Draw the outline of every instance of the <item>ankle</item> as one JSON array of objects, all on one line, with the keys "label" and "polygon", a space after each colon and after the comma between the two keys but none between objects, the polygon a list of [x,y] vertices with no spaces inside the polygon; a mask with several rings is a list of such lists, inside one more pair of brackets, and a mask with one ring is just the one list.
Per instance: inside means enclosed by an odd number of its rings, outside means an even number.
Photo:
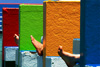
[{"label": "ankle", "polygon": [[79,60],[80,56],[80,54],[76,54],[78,55],[74,55],[75,59],[78,60]]}]

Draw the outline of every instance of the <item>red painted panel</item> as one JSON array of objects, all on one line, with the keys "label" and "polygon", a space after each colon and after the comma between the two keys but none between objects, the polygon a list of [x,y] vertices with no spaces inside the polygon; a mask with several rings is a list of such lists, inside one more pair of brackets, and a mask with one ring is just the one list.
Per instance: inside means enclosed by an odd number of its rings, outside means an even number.
[{"label": "red painted panel", "polygon": [[[3,8],[3,53],[4,53],[4,47],[7,46],[19,46],[15,43],[14,38],[14,34],[16,34],[14,33],[19,34],[19,9],[17,8]],[[4,55],[4,54],[3,54],[3,55]]]}]

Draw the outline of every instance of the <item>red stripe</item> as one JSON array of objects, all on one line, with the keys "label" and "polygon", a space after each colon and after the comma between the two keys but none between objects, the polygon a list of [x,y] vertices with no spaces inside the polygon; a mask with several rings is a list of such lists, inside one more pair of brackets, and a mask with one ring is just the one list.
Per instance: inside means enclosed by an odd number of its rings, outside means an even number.
[{"label": "red stripe", "polygon": [[12,5],[18,5],[22,4],[29,5],[42,5],[44,4],[40,4],[30,3],[0,3],[0,4],[4,4],[7,5],[5,4]]}]

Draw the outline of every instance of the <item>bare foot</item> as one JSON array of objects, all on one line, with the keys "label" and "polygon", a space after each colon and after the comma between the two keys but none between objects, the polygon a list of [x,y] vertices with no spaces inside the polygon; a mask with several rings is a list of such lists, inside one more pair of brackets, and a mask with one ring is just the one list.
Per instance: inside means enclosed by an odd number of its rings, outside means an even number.
[{"label": "bare foot", "polygon": [[65,52],[62,48],[62,46],[59,46],[58,53],[62,58],[64,60],[68,67],[73,67],[76,63],[77,59],[81,58],[80,57],[80,55],[77,55],[71,54],[67,52]]},{"label": "bare foot", "polygon": [[17,45],[19,45],[19,36],[16,34],[14,34],[14,38]]},{"label": "bare foot", "polygon": [[39,55],[42,56],[43,54],[43,44],[42,44],[36,40],[35,40],[33,36],[31,34],[31,39],[32,43],[36,49]]}]

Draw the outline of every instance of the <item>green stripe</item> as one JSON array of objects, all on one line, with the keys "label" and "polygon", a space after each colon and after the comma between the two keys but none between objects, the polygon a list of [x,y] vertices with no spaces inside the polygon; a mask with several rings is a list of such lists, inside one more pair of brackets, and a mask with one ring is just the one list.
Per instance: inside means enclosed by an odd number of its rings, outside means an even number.
[{"label": "green stripe", "polygon": [[43,36],[43,6],[39,5],[20,5],[20,50],[36,50],[34,46],[32,45],[30,35],[34,35],[33,36],[37,41],[41,42],[41,36]]}]

